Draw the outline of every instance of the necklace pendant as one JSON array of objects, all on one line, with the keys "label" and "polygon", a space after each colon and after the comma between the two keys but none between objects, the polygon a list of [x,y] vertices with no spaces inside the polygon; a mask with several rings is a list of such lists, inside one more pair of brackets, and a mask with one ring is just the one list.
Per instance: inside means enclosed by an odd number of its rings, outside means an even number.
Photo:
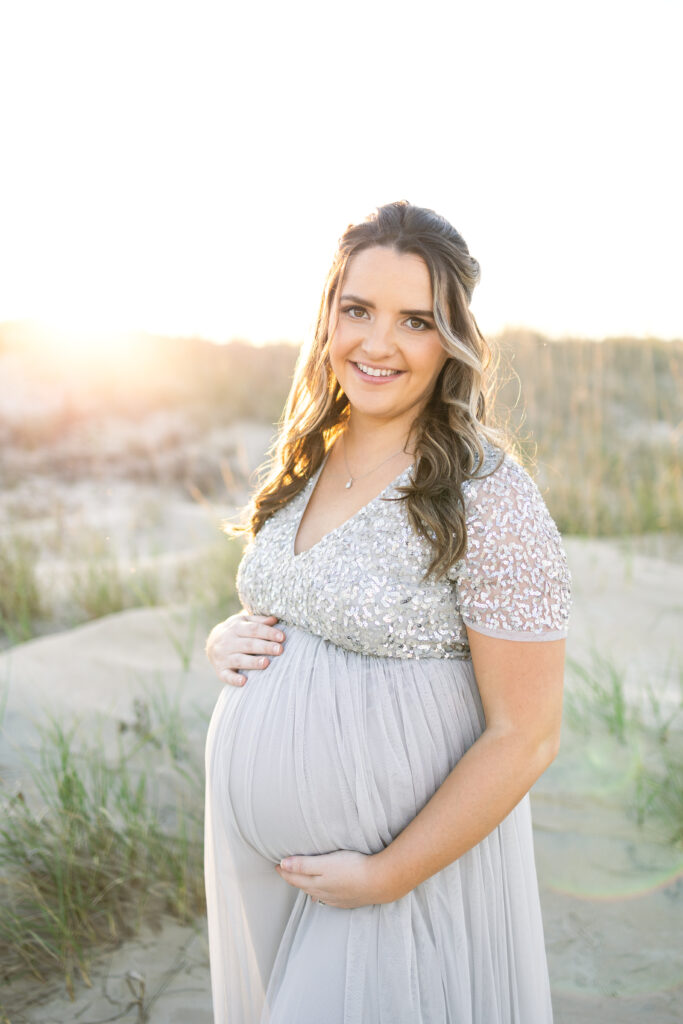
[{"label": "necklace pendant", "polygon": [[352,477],[346,482],[345,487],[347,489],[351,487],[353,483],[353,479]]}]

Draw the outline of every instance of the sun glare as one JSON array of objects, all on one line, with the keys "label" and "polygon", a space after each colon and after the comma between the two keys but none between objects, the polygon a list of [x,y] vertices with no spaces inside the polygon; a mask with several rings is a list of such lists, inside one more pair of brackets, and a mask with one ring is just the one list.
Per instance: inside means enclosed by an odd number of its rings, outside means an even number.
[{"label": "sun glare", "polygon": [[92,322],[76,318],[68,321],[33,321],[30,330],[31,337],[38,348],[47,354],[73,364],[86,363],[110,363],[125,359],[133,353],[136,342],[136,333],[123,329],[105,328]]}]

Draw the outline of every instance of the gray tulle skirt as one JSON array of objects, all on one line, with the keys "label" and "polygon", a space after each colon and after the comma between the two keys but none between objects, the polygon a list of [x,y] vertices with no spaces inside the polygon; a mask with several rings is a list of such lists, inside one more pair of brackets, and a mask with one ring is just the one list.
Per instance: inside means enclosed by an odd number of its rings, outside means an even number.
[{"label": "gray tulle skirt", "polygon": [[381,851],[413,819],[485,727],[483,713],[471,660],[386,658],[355,654],[281,621],[286,637],[284,651],[264,670],[249,672],[244,687],[225,686],[218,699],[207,734],[205,874],[215,1024],[551,1024],[552,1013],[534,856],[528,795],[483,842],[395,902],[347,910],[321,905],[283,880],[273,867],[286,855],[317,854],[346,849],[369,853]]}]

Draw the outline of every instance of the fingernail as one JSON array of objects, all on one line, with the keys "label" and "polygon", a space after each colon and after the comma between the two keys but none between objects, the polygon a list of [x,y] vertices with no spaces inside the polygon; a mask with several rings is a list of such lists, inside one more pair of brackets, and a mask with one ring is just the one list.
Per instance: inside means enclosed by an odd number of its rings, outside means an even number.
[{"label": "fingernail", "polygon": [[280,632],[276,633],[276,639],[280,641],[283,641],[284,639],[284,634]]},{"label": "fingernail", "polygon": [[291,861],[287,859],[283,859],[280,863],[280,867],[284,869],[289,869],[291,866]]}]

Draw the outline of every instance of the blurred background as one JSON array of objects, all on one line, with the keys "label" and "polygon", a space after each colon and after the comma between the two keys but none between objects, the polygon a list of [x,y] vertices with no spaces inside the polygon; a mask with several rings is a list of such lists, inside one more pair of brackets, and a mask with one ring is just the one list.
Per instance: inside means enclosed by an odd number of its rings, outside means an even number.
[{"label": "blurred background", "polygon": [[532,792],[538,867],[557,1022],[679,1021],[683,979],[679,932],[683,897],[683,662],[680,643],[683,584],[681,148],[676,129],[682,82],[678,46],[683,18],[675,0],[450,4],[241,5],[225,2],[0,2],[0,801],[0,1021],[210,1021],[202,874],[202,751],[207,722],[220,687],[202,652],[208,629],[239,607],[233,581],[242,545],[222,535],[219,523],[246,503],[287,394],[299,346],[310,336],[335,242],[349,223],[398,198],[439,211],[461,231],[483,271],[471,308],[500,359],[497,419],[511,428],[565,540],[575,585],[562,751]]}]

